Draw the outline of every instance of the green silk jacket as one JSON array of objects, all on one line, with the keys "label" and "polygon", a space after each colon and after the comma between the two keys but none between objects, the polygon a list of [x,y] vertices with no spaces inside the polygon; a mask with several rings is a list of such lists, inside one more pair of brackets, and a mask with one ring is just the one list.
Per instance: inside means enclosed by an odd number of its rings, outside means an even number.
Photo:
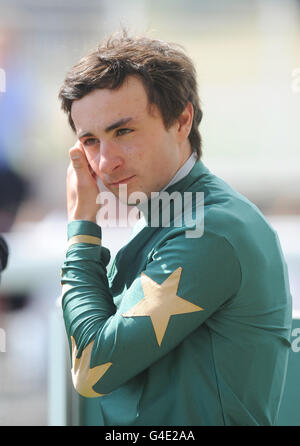
[{"label": "green silk jacket", "polygon": [[[151,211],[147,216],[144,227],[119,251],[109,270],[110,253],[102,244],[101,226],[89,221],[72,221],[68,226],[68,249],[62,269],[62,308],[72,360],[72,378],[75,388],[82,396],[99,398],[99,425],[112,426],[160,426],[275,425],[284,387],[290,343],[292,309],[287,270],[277,235],[257,208],[243,196],[210,172],[200,160],[184,178],[167,188],[168,193],[202,192],[204,196],[203,211],[201,215],[203,230],[198,236],[187,236],[187,231],[192,229],[184,222],[180,225],[169,225],[151,225]],[[196,205],[191,204],[194,217]]]}]

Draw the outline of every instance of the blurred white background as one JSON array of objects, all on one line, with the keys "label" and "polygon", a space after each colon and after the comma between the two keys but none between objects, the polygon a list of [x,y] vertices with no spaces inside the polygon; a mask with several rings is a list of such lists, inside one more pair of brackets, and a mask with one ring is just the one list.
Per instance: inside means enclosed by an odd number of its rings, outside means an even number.
[{"label": "blurred white background", "polygon": [[[49,347],[53,334],[50,329],[49,318],[60,292],[59,271],[64,258],[66,238],[65,173],[68,162],[68,150],[75,140],[56,96],[67,70],[104,37],[120,29],[120,25],[128,26],[133,33],[145,33],[156,38],[180,43],[195,62],[198,71],[199,91],[204,115],[200,128],[203,140],[203,160],[209,169],[227,181],[256,204],[278,232],[288,265],[295,312],[300,311],[300,199],[300,0],[136,0],[63,0],[0,0],[0,69],[5,72],[5,92],[0,87],[0,232],[4,233],[10,249],[9,265],[2,275],[0,291],[0,326],[6,333],[5,352],[0,352],[0,425],[47,425],[49,421],[49,376],[61,364],[49,359]],[[127,241],[131,228],[104,230],[103,243],[113,254]],[[14,176],[15,191],[4,182],[7,170]]]}]

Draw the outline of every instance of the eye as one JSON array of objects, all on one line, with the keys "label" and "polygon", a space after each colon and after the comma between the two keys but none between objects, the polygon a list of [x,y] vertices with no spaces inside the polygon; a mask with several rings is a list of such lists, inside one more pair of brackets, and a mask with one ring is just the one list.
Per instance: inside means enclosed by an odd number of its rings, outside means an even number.
[{"label": "eye", "polygon": [[89,146],[87,147],[99,144],[99,140],[96,138],[87,138],[83,143],[84,146]]},{"label": "eye", "polygon": [[134,130],[127,128],[120,128],[122,129],[118,129],[116,132],[117,137],[118,136],[122,136],[126,134],[130,133]]}]

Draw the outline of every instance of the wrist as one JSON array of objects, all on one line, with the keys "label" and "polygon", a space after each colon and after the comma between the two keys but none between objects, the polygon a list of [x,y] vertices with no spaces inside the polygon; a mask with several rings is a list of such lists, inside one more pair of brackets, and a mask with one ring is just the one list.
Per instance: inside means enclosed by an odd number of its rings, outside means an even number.
[{"label": "wrist", "polygon": [[68,216],[68,223],[72,222],[73,221],[87,221],[95,223],[97,223],[96,215],[81,215],[77,213],[75,213],[73,214]]}]

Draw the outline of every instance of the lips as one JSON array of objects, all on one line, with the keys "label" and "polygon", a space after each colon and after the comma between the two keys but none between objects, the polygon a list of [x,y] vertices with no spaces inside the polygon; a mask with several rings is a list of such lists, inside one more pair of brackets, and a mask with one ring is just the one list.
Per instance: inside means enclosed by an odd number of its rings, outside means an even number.
[{"label": "lips", "polygon": [[135,177],[135,175],[134,175],[127,177],[110,183],[108,184],[111,186],[116,186],[120,184],[127,184],[131,179]]}]

